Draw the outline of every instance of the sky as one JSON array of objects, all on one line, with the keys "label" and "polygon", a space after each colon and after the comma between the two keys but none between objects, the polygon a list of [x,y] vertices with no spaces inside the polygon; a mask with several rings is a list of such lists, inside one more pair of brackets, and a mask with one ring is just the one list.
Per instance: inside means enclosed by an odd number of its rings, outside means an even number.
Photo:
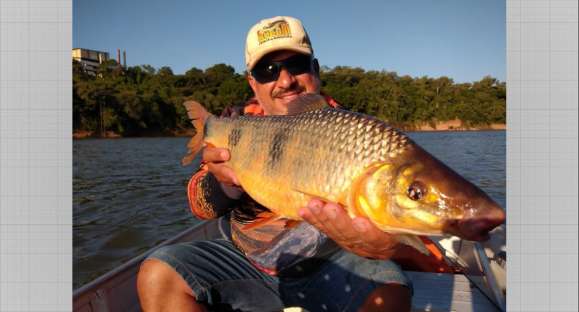
[{"label": "sky", "polygon": [[168,65],[175,74],[182,74],[193,67],[204,69],[219,63],[231,64],[239,74],[244,72],[244,45],[248,29],[262,19],[280,15],[292,16],[301,20],[311,39],[315,54],[321,65],[330,67],[341,66],[361,67],[366,70],[384,70],[414,77],[448,77],[459,83],[477,81],[487,75],[506,81],[506,0],[428,0],[308,1],[304,0],[280,1],[251,1],[220,0],[210,1],[180,0],[73,0],[73,47],[92,49],[109,52],[111,58],[116,58],[116,49],[126,50],[128,67],[148,64],[156,68]]}]

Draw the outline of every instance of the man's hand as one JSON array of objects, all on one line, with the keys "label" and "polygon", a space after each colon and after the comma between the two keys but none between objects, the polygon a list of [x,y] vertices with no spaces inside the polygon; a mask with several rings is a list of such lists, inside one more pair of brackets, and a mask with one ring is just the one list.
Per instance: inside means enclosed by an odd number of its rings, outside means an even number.
[{"label": "man's hand", "polygon": [[233,171],[226,163],[230,158],[230,154],[228,149],[212,147],[204,147],[202,155],[202,163],[207,165],[208,170],[215,176],[220,183],[231,186],[235,185],[239,185],[236,177]]},{"label": "man's hand", "polygon": [[304,220],[313,225],[332,239],[343,248],[358,255],[363,257],[383,260],[390,259],[398,247],[398,243],[393,236],[382,231],[370,222],[367,218],[359,217],[352,219],[347,213],[343,207],[334,203],[326,203],[318,199],[312,199],[305,208],[300,209],[299,214]]},{"label": "man's hand", "polygon": [[208,171],[212,173],[221,184],[223,191],[231,198],[239,198],[243,192],[239,185],[237,178],[233,170],[226,163],[230,158],[230,154],[228,149],[211,147],[204,147],[202,155],[202,163],[206,164]]}]

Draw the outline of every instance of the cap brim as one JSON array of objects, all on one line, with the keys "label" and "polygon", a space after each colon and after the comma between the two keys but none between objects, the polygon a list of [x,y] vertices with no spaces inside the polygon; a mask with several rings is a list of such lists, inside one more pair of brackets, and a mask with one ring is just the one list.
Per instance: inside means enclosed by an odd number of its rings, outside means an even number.
[{"label": "cap brim", "polygon": [[247,67],[247,71],[250,72],[257,63],[266,55],[273,52],[284,50],[294,51],[295,52],[307,55],[312,55],[312,51],[311,48],[307,47],[297,47],[294,45],[290,45],[286,46],[275,46],[263,49],[258,53],[256,53],[254,59]]}]

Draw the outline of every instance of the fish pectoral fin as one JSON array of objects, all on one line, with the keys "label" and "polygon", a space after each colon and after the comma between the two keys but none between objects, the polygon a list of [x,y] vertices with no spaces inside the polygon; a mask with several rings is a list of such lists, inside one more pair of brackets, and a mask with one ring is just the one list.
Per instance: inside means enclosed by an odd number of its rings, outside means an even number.
[{"label": "fish pectoral fin", "polygon": [[295,115],[324,108],[330,107],[323,96],[316,94],[309,93],[309,94],[302,95],[293,100],[288,106],[288,111],[287,115]]},{"label": "fish pectoral fin", "polygon": [[[320,195],[318,195],[308,192],[300,190],[296,188],[292,188],[292,191],[302,194],[307,197],[308,202],[313,199],[317,199],[325,203],[329,203],[329,202],[337,204],[343,207],[350,217],[353,218],[360,215],[354,214],[353,209],[350,208],[346,203],[346,201],[339,198],[335,199],[329,199],[325,198]],[[345,196],[341,197],[345,199]]]},{"label": "fish pectoral fin", "polygon": [[258,214],[256,218],[252,222],[242,226],[243,231],[244,230],[249,230],[269,224],[281,219],[283,218],[272,212],[266,211]]},{"label": "fish pectoral fin", "polygon": [[416,235],[402,234],[397,234],[396,237],[399,243],[412,247],[418,251],[426,255],[426,256],[430,256],[430,252],[423,241],[417,236]]},{"label": "fish pectoral fin", "polygon": [[302,222],[301,220],[287,220],[285,227],[287,229],[296,227],[296,226]]},{"label": "fish pectoral fin", "polygon": [[291,190],[297,193],[303,194],[304,195],[311,198],[308,199],[319,198],[321,198],[320,197],[314,194],[304,191],[292,186]]}]

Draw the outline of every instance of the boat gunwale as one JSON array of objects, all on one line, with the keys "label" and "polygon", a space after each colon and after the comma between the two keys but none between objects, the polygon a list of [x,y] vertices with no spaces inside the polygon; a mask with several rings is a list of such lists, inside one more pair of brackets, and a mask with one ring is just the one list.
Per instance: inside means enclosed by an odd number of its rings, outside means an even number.
[{"label": "boat gunwale", "polygon": [[182,231],[176,235],[164,241],[160,244],[151,248],[139,255],[132,258],[128,261],[116,267],[86,284],[73,291],[73,302],[80,300],[83,296],[92,294],[94,292],[98,291],[100,287],[108,281],[116,278],[126,270],[136,267],[138,263],[142,261],[150,254],[159,248],[178,242],[189,236],[194,236],[193,234],[200,230],[207,231],[206,227],[213,223],[218,223],[213,220],[206,221],[203,221],[188,228]]}]

